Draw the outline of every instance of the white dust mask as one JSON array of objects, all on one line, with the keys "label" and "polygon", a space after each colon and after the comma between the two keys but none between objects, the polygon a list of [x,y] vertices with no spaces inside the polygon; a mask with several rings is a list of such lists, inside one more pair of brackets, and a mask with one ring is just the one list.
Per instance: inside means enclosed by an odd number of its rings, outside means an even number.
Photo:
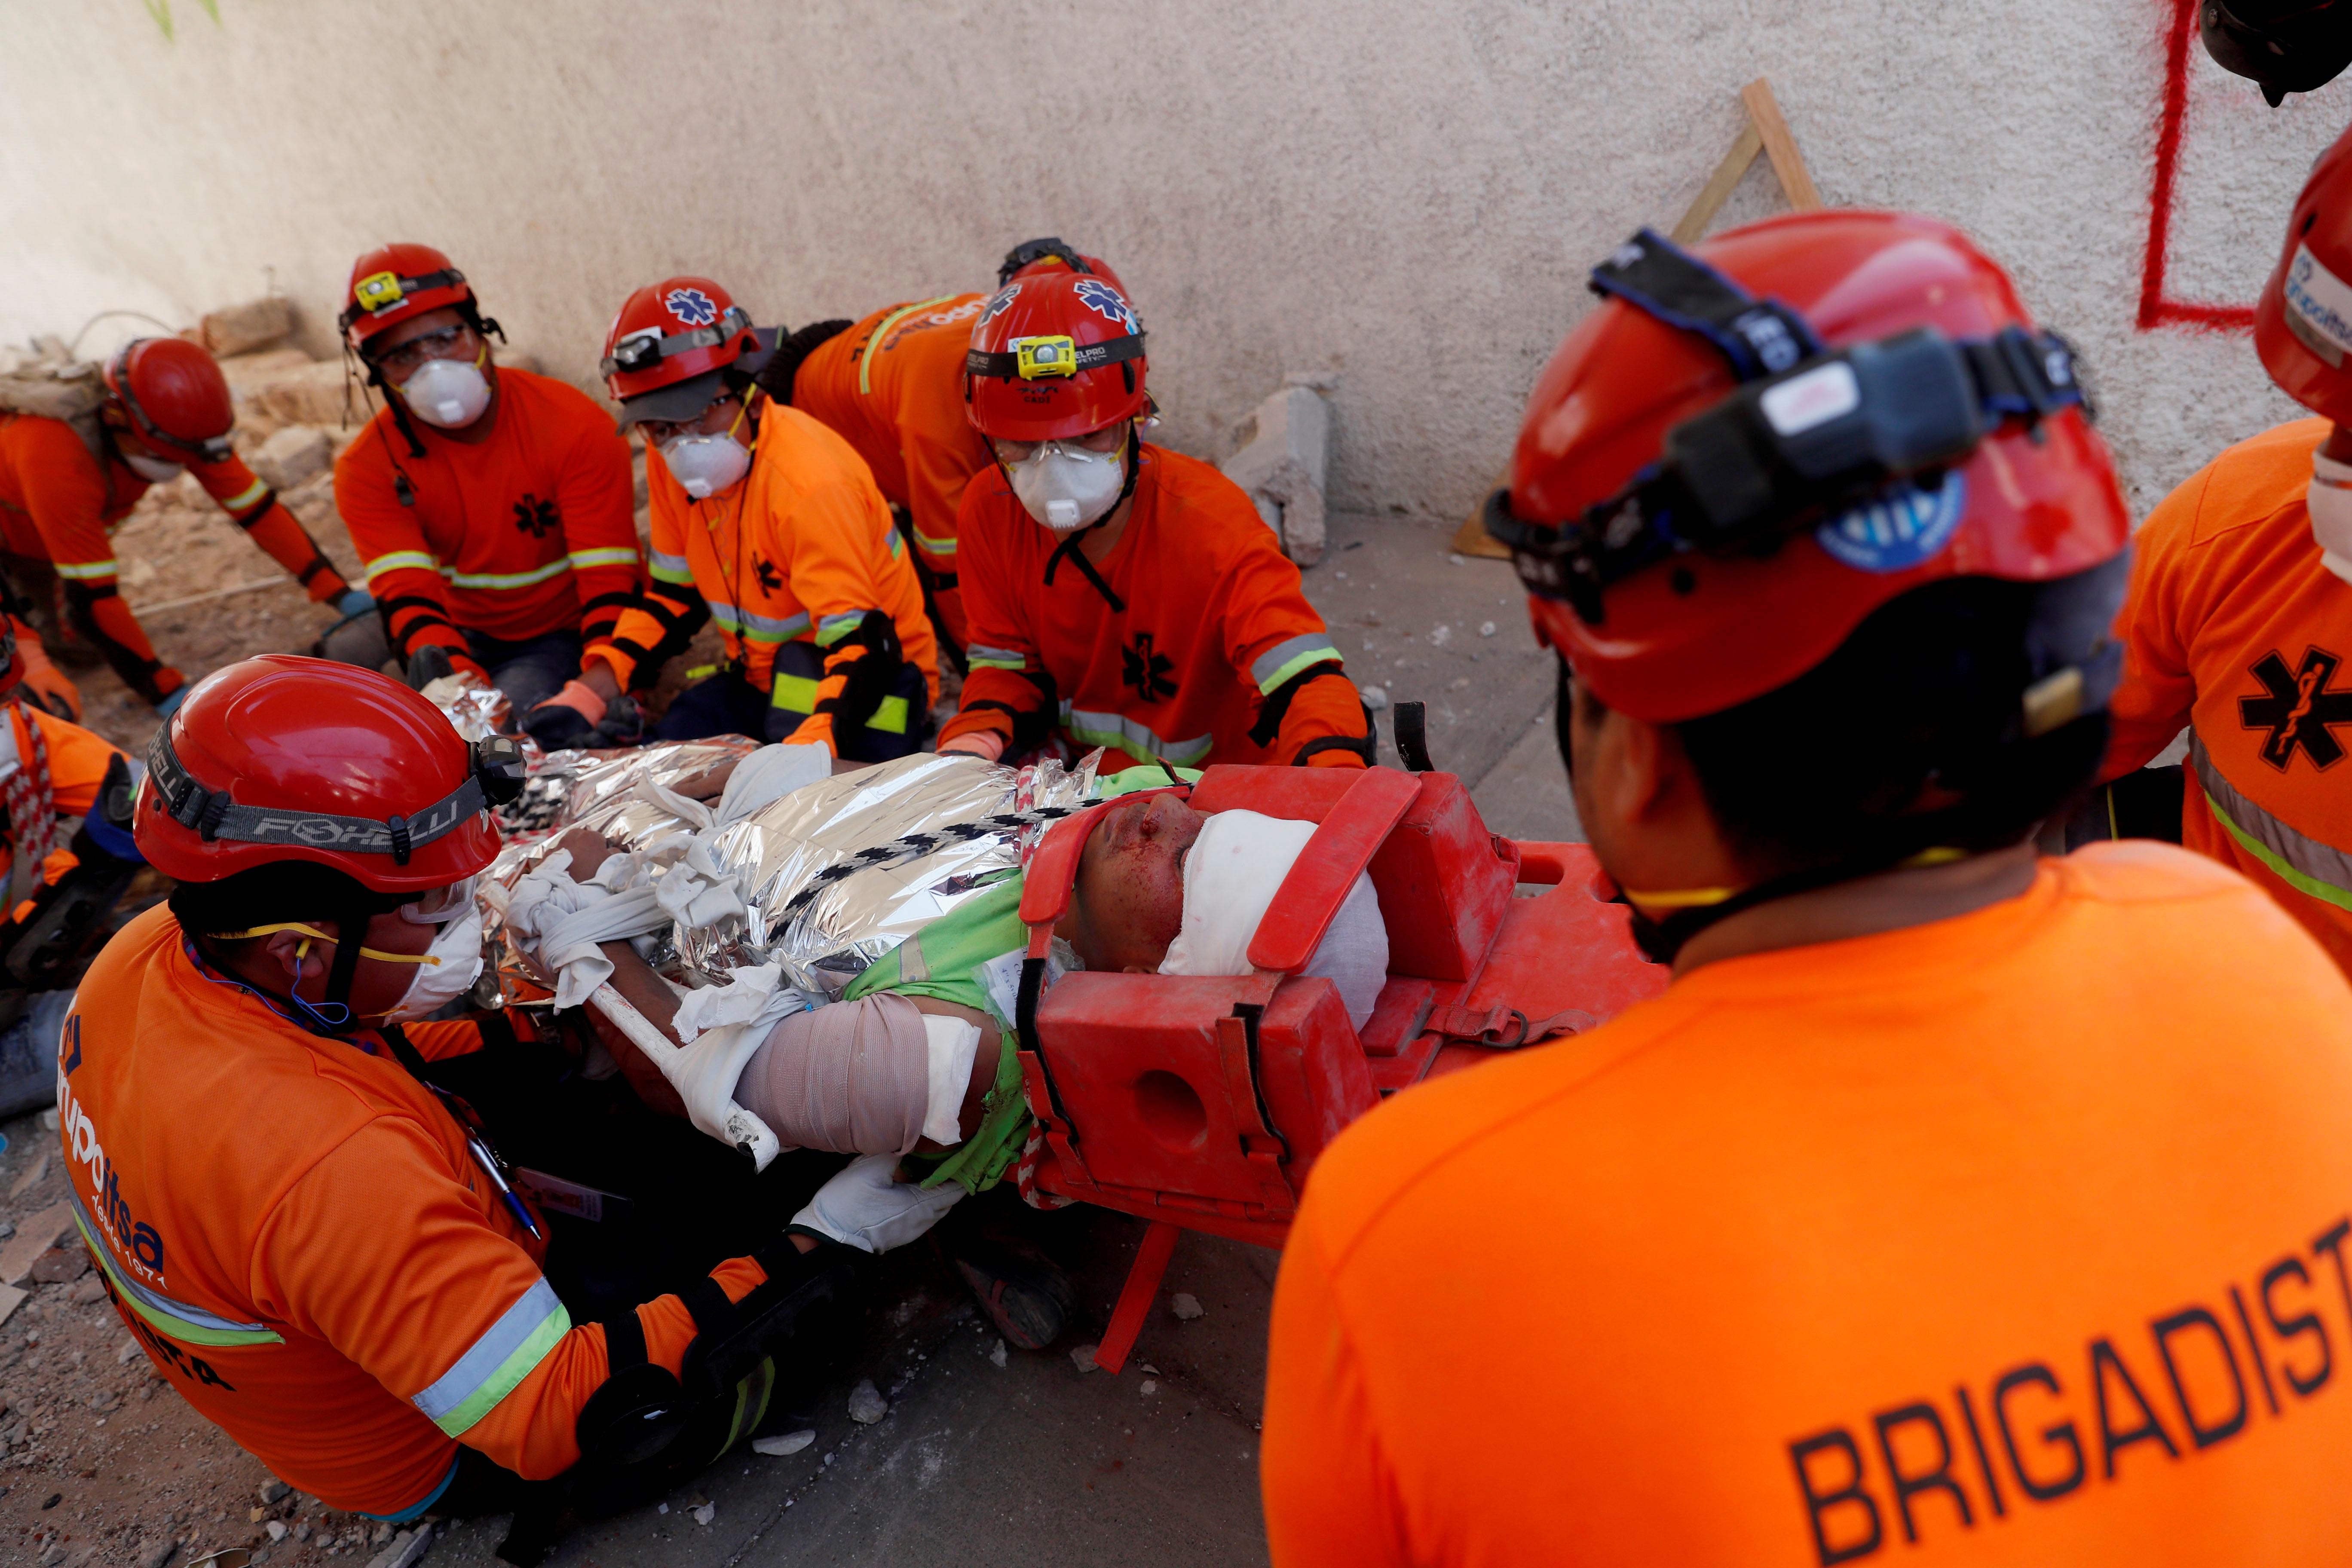
[{"label": "white dust mask", "polygon": [[470,908],[442,924],[425,957],[439,962],[417,964],[417,972],[396,1005],[383,1016],[387,1023],[421,1019],[469,992],[483,969],[484,922],[479,908]]},{"label": "white dust mask", "polygon": [[700,500],[726,490],[745,477],[751,463],[750,450],[735,438],[734,431],[741,426],[744,416],[740,413],[726,433],[715,436],[696,434],[679,435],[662,444],[659,449],[667,468],[691,499]]},{"label": "white dust mask", "polygon": [[2334,460],[2315,451],[2313,458],[2314,476],[2307,488],[2306,498],[2313,535],[2323,551],[2323,564],[2339,578],[2352,583],[2352,466]]},{"label": "white dust mask", "polygon": [[118,445],[117,451],[122,461],[136,474],[152,484],[161,485],[176,479],[184,470],[184,465],[157,458]]},{"label": "white dust mask", "polygon": [[450,429],[462,428],[477,420],[488,405],[492,390],[478,363],[449,359],[433,359],[419,367],[398,390],[409,407],[421,418],[436,426]]},{"label": "white dust mask", "polygon": [[1032,517],[1057,534],[1067,535],[1097,521],[1117,505],[1124,488],[1124,445],[1108,453],[1092,452],[1073,443],[1052,440],[1041,443],[1034,452],[1019,463],[1008,465],[1013,491]]}]

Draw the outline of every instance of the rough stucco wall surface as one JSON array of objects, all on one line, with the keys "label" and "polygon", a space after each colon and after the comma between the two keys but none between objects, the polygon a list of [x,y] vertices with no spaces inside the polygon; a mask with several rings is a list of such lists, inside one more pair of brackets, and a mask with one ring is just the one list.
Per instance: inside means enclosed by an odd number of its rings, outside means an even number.
[{"label": "rough stucco wall surface", "polygon": [[[261,289],[265,268],[302,309],[319,353],[353,255],[383,238],[425,239],[449,250],[517,341],[557,374],[588,384],[608,318],[631,287],[677,270],[719,277],[762,320],[797,322],[987,284],[1011,241],[1056,232],[1118,266],[1153,331],[1153,377],[1175,446],[1213,454],[1286,371],[1335,371],[1335,505],[1458,515],[1505,461],[1526,389],[1589,301],[1583,271],[1639,224],[1672,225],[1737,133],[1740,84],[1768,74],[1829,203],[1909,207],[1958,222],[2015,271],[2028,302],[2084,351],[2138,510],[2227,443],[2290,416],[2241,336],[2136,327],[2164,73],[2169,1],[1874,0],[1417,0],[1413,5],[1202,0],[1153,8],[1000,0],[488,4],[479,0],[219,0],[221,26],[180,0],[173,42],[131,0],[0,12],[0,339],[73,331],[98,310],[128,306],[177,321]],[[2251,303],[2310,158],[2352,114],[2352,82],[2273,110],[2195,54],[2170,291],[2210,303]],[[1779,209],[1760,159],[1721,222]]]}]

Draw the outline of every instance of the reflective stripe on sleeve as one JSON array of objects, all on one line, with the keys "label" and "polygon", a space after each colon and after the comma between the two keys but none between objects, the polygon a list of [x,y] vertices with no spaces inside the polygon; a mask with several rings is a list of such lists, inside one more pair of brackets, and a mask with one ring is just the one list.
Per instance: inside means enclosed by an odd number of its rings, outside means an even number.
[{"label": "reflective stripe on sleeve", "polygon": [[741,635],[751,635],[769,641],[787,641],[804,634],[811,628],[811,617],[804,613],[789,617],[772,617],[749,614],[730,604],[715,600],[706,600],[713,617],[723,629]]},{"label": "reflective stripe on sleeve", "polygon": [[218,1347],[283,1343],[282,1337],[263,1324],[238,1322],[175,1300],[132,1281],[117,1268],[109,1250],[100,1239],[77,1191],[68,1189],[77,1226],[88,1249],[122,1300],[155,1331],[184,1343]]},{"label": "reflective stripe on sleeve", "polygon": [[1294,637],[1282,642],[1254,661],[1251,672],[1262,693],[1269,694],[1304,669],[1318,662],[1341,660],[1341,656],[1328,635],[1316,634]]},{"label": "reflective stripe on sleeve", "polygon": [[2300,833],[2246,797],[2227,780],[2192,729],[2189,759],[2216,818],[2237,843],[2280,879],[2307,895],[2338,908],[2352,910],[2352,855]]},{"label": "reflective stripe on sleeve", "polygon": [[533,585],[569,572],[572,566],[570,559],[559,559],[526,572],[511,574],[461,574],[445,568],[442,574],[455,586],[467,589],[495,590],[513,589]]},{"label": "reflective stripe on sleeve", "polygon": [[1148,728],[1120,714],[1076,710],[1066,701],[1061,708],[1061,723],[1073,738],[1087,744],[1119,749],[1133,756],[1159,758],[1175,765],[1191,765],[1205,759],[1214,743],[1213,733],[1179,742],[1166,742]]},{"label": "reflective stripe on sleeve", "polygon": [[423,570],[438,574],[443,570],[438,558],[426,552],[396,552],[364,563],[363,573],[371,587],[380,575],[401,570]]},{"label": "reflective stripe on sleeve", "polygon": [[609,565],[635,566],[639,558],[635,549],[615,547],[571,552],[566,559],[574,570],[583,570]]},{"label": "reflective stripe on sleeve", "polygon": [[968,661],[971,667],[1021,670],[1026,668],[1029,662],[1026,656],[1017,650],[1002,649],[974,643],[968,645],[966,650]]},{"label": "reflective stripe on sleeve", "polygon": [[862,610],[855,610],[825,616],[817,623],[814,640],[819,647],[829,647],[856,631],[869,612]]},{"label": "reflective stripe on sleeve", "polygon": [[414,1397],[412,1403],[450,1437],[460,1437],[531,1373],[572,1327],[569,1313],[543,1277],[490,1326],[440,1379]]},{"label": "reflective stripe on sleeve", "polygon": [[234,497],[221,500],[218,503],[222,508],[233,513],[253,504],[268,493],[269,488],[267,482],[257,478],[249,487]]},{"label": "reflective stripe on sleeve", "polygon": [[806,716],[814,713],[818,698],[819,682],[812,679],[778,673],[774,676],[772,689],[772,706],[776,709]]},{"label": "reflective stripe on sleeve", "polygon": [[650,553],[651,574],[657,580],[678,584],[691,584],[694,580],[689,563],[685,557],[668,554],[656,551]]},{"label": "reflective stripe on sleeve", "polygon": [[913,536],[919,548],[929,553],[937,555],[952,555],[957,552],[958,542],[953,538],[943,540],[934,539],[915,529]]},{"label": "reflective stripe on sleeve", "polygon": [[88,563],[53,563],[54,569],[59,576],[74,581],[91,580],[119,575],[118,562],[113,558],[109,559]]}]

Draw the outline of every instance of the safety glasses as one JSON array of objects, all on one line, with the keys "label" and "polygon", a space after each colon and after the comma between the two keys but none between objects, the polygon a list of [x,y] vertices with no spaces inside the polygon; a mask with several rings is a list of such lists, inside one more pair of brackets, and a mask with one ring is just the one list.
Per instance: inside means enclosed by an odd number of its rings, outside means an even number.
[{"label": "safety glasses", "polygon": [[468,913],[475,908],[478,877],[468,877],[461,880],[430,891],[400,907],[399,912],[404,921],[417,924],[438,925]]},{"label": "safety glasses", "polygon": [[475,335],[470,324],[459,323],[408,340],[375,357],[377,366],[399,380],[428,360],[446,358],[471,358],[476,351]]}]

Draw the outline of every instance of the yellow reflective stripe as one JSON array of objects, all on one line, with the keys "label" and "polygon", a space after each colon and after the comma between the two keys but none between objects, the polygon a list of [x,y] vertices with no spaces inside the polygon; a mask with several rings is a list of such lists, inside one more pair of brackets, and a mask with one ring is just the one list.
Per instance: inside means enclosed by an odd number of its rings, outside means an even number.
[{"label": "yellow reflective stripe", "polygon": [[870,395],[870,368],[873,358],[884,339],[896,325],[908,316],[933,306],[948,302],[957,296],[943,296],[935,299],[905,305],[887,316],[870,337],[860,361],[859,389],[861,395]]},{"label": "yellow reflective stripe", "polygon": [[1275,667],[1260,680],[1261,692],[1269,695],[1303,670],[1321,662],[1341,662],[1342,657],[1337,649],[1327,644],[1322,647],[1303,651]]},{"label": "yellow reflective stripe", "polygon": [[816,623],[814,641],[819,647],[827,648],[857,630],[868,611],[854,610],[828,616]]},{"label": "yellow reflective stripe", "polygon": [[247,489],[232,498],[221,500],[218,504],[232,512],[251,505],[268,493],[269,488],[266,482],[257,478]]},{"label": "yellow reflective stripe", "polygon": [[866,721],[866,728],[895,734],[905,734],[908,726],[908,704],[907,698],[894,695],[883,698],[873,715]]},{"label": "yellow reflective stripe", "polygon": [[574,569],[584,569],[605,565],[635,566],[640,558],[635,549],[615,547],[571,552],[566,559]]},{"label": "yellow reflective stripe", "polygon": [[442,574],[455,586],[470,589],[509,589],[533,585],[571,571],[569,560],[560,559],[529,572],[514,574],[460,574],[445,568]]},{"label": "yellow reflective stripe", "polygon": [[116,1289],[117,1295],[156,1331],[182,1342],[216,1347],[284,1343],[282,1337],[260,1323],[239,1323],[171,1299],[136,1283],[120,1271],[106,1247],[99,1241],[78,1194],[70,1191],[76,1225],[89,1252]]},{"label": "yellow reflective stripe", "polygon": [[913,536],[919,548],[932,554],[951,555],[957,553],[957,542],[955,539],[940,540],[929,537],[916,530]]},{"label": "yellow reflective stripe", "polygon": [[54,562],[54,568],[59,575],[70,580],[89,580],[117,575],[119,572],[117,561],[110,558],[96,562],[73,563]]},{"label": "yellow reflective stripe", "polygon": [[448,1436],[457,1437],[475,1425],[525,1378],[571,1330],[569,1312],[542,1277],[462,1354],[455,1365],[432,1385],[413,1397],[412,1403]]},{"label": "yellow reflective stripe", "polygon": [[438,573],[442,570],[438,557],[425,552],[395,552],[365,563],[363,566],[363,574],[371,588],[378,576],[398,570],[417,569]]},{"label": "yellow reflective stripe", "polygon": [[772,707],[803,715],[813,714],[818,699],[819,681],[812,679],[778,673],[773,679]]},{"label": "yellow reflective stripe", "polygon": [[972,668],[987,668],[1020,670],[1026,668],[1028,658],[1021,650],[1003,649],[974,643],[967,646],[966,652],[969,665]]}]

